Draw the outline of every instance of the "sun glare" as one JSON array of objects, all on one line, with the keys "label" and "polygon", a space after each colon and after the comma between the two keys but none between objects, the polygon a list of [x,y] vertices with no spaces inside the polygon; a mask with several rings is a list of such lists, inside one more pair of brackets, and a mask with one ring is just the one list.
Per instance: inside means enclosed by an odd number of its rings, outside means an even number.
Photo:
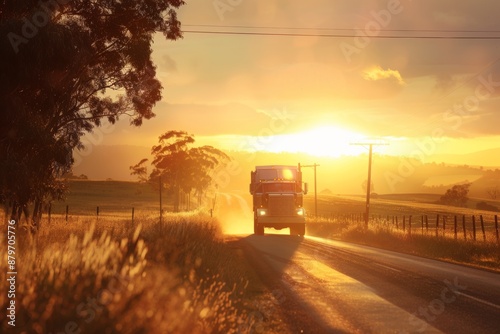
[{"label": "sun glare", "polygon": [[282,135],[273,137],[273,139],[266,148],[267,151],[278,152],[301,152],[313,155],[320,156],[338,157],[348,155],[358,155],[366,151],[361,147],[351,145],[366,138],[361,134],[343,128],[327,125],[329,126],[321,126],[305,131],[293,134]]}]

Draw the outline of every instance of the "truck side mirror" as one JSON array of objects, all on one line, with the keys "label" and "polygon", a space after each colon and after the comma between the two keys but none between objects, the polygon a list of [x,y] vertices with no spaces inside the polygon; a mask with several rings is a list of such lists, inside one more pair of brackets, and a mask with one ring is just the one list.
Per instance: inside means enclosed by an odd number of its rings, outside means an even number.
[{"label": "truck side mirror", "polygon": [[250,195],[251,193],[253,196],[255,189],[254,190],[255,180],[255,174],[257,174],[253,171],[251,171],[251,179],[250,177],[251,182],[249,186]]},{"label": "truck side mirror", "polygon": [[308,183],[304,183],[304,195],[307,195],[308,191]]}]

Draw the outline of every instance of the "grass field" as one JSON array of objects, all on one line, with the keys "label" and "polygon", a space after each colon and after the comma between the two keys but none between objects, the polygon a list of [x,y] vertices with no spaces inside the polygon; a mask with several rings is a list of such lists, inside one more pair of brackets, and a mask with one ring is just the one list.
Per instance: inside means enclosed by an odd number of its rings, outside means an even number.
[{"label": "grass field", "polygon": [[[237,333],[242,324],[248,325],[252,320],[247,318],[248,313],[245,308],[246,268],[242,260],[225,242],[216,220],[204,214],[168,214],[167,222],[159,223],[157,218],[142,218],[134,224],[105,219],[96,224],[93,218],[67,223],[63,218],[54,218],[50,225],[45,223],[34,240],[21,227],[17,228],[16,260],[19,267],[16,286],[16,329],[29,333],[147,333]],[[7,308],[7,294],[0,294],[0,306]],[[8,330],[7,318],[2,316],[0,331]],[[8,291],[8,281],[2,280],[0,287],[1,291]],[[1,261],[0,269],[7,273],[7,261]],[[3,222],[1,228],[7,230]]]},{"label": "grass field", "polygon": [[[100,215],[107,216],[115,216],[130,217],[132,208],[134,208],[136,214],[148,214],[152,212],[159,212],[159,193],[152,188],[149,184],[142,184],[135,182],[113,181],[98,181],[77,180],[69,182],[69,192],[65,201],[53,203],[52,208],[52,214],[65,214],[66,206],[68,204],[70,215],[95,215],[97,207],[99,205]],[[168,211],[172,209],[167,201],[166,194],[163,194],[164,198],[163,208]]]},{"label": "grass field", "polygon": [[[262,298],[261,288],[255,289],[256,279],[245,280],[253,275],[242,255],[232,249],[222,233],[217,218],[211,218],[206,212],[165,213],[163,223],[159,222],[158,194],[147,185],[127,182],[105,181],[76,181],[71,183],[71,191],[65,203],[53,204],[53,217],[49,225],[45,214],[42,227],[34,239],[20,227],[17,231],[18,263],[23,265],[18,277],[17,295],[18,305],[18,329],[33,333],[77,331],[103,333],[132,332],[164,333],[171,332],[210,333],[214,332],[239,333],[252,328],[252,306],[257,298]],[[339,239],[444,260],[500,270],[500,248],[493,242],[455,240],[448,234],[435,236],[433,230],[422,234],[416,221],[412,235],[402,230],[401,219],[396,227],[387,216],[452,215],[457,214],[474,215],[483,214],[488,224],[487,231],[492,232],[491,219],[494,213],[462,208],[454,208],[433,204],[435,196],[413,194],[381,197],[373,200],[371,208],[374,218],[366,229],[359,218],[365,206],[363,196],[320,196],[318,202],[319,216],[308,218],[307,234]],[[309,212],[314,211],[314,196],[308,196],[305,205]],[[6,230],[7,217],[1,212],[1,228]],[[63,215],[67,204],[71,208],[68,223]],[[136,218],[133,224],[129,216],[132,206],[136,211]],[[6,295],[0,295],[0,305],[6,306]],[[0,264],[1,270],[7,273],[6,261]],[[0,285],[6,292],[8,282],[4,280]],[[7,328],[5,316],[1,322],[2,330]],[[98,205],[101,215],[97,220],[95,209]]]},{"label": "grass field", "polygon": [[[412,216],[414,226],[421,226],[422,216],[429,221],[430,226],[435,226],[438,214],[441,228],[443,216],[447,220],[448,230],[453,222],[456,215],[460,226],[462,221],[462,216],[466,217],[467,230],[471,231],[472,225],[472,216],[476,217],[477,229],[480,229],[480,217],[483,217],[485,229],[491,239],[494,237],[495,227],[494,223],[495,219],[495,215],[500,216],[499,212],[486,211],[470,208],[470,206],[476,207],[474,203],[482,201],[481,199],[474,199],[470,200],[469,207],[456,207],[434,204],[440,196],[431,194],[400,194],[396,195],[391,195],[379,196],[379,198],[370,200],[370,219],[373,221],[383,221],[387,220],[391,221],[397,217],[399,223],[402,224],[404,218],[408,219]],[[318,197],[318,219],[329,219],[333,220],[344,219],[350,219],[355,216],[361,219],[366,207],[366,198],[362,196],[340,196],[322,195]],[[308,196],[305,201],[305,206],[309,214],[313,216],[314,210],[314,196]],[[493,203],[500,207],[500,201],[489,201],[489,203]]]},{"label": "grass field", "polygon": [[[309,216],[307,234],[312,235],[343,240],[421,256],[491,269],[500,271],[500,246],[496,240],[495,212],[446,206],[435,204],[439,196],[422,194],[383,195],[371,200],[369,226],[365,227],[363,215],[365,211],[365,198],[361,196],[333,196],[323,195],[318,197],[318,217]],[[309,213],[314,212],[314,197],[309,196],[305,204]],[[485,240],[484,242],[480,220],[482,216],[484,222]],[[457,238],[455,241],[455,217],[457,217]],[[474,228],[472,215],[474,216],[476,241],[474,241]],[[463,230],[463,220],[465,216],[465,237]],[[472,199],[472,203],[483,201],[480,199]],[[410,229],[410,215],[412,220]]]},{"label": "grass field", "polygon": [[[483,199],[471,199],[467,202],[468,206],[464,208],[435,204],[441,195],[429,194],[394,194],[390,195],[380,195],[376,198],[370,199],[370,215],[379,216],[414,215],[412,216],[425,215],[434,216],[438,214],[447,216],[460,215],[482,215],[491,219],[496,214],[500,215],[500,212],[484,211],[475,209],[476,204],[485,200]],[[362,214],[365,210],[366,196],[348,196],[318,195],[318,216],[327,218],[340,214]],[[307,210],[310,214],[314,213],[314,196],[308,195],[305,199],[305,205]],[[500,201],[487,200],[487,203],[500,207]]]}]

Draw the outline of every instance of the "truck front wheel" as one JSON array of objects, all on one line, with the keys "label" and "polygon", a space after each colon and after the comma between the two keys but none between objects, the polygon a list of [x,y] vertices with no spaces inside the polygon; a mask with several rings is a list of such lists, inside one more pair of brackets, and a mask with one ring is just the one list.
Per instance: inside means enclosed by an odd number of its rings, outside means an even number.
[{"label": "truck front wheel", "polygon": [[291,226],[290,229],[290,235],[298,235],[302,237],[305,235],[305,224],[300,224],[296,226]]},{"label": "truck front wheel", "polygon": [[305,224],[302,224],[297,228],[299,236],[303,237],[305,234]]},{"label": "truck front wheel", "polygon": [[264,235],[264,229],[263,225],[258,223],[255,220],[254,222],[254,234],[257,235]]}]

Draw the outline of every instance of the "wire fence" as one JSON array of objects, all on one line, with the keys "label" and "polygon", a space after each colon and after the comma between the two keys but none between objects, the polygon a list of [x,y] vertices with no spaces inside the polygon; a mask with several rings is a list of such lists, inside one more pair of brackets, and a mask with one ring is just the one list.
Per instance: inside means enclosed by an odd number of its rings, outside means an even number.
[{"label": "wire fence", "polygon": [[[432,215],[424,214],[422,215],[411,215],[371,216],[368,222],[368,228],[378,228],[382,227],[389,228],[409,236],[416,234],[450,238],[475,241],[480,242],[495,242],[500,246],[499,227],[498,215],[486,217],[482,215]],[[309,221],[313,224],[323,223],[328,224],[342,223],[347,226],[351,224],[365,224],[365,219],[363,214],[333,214],[327,218],[313,218]]]}]

